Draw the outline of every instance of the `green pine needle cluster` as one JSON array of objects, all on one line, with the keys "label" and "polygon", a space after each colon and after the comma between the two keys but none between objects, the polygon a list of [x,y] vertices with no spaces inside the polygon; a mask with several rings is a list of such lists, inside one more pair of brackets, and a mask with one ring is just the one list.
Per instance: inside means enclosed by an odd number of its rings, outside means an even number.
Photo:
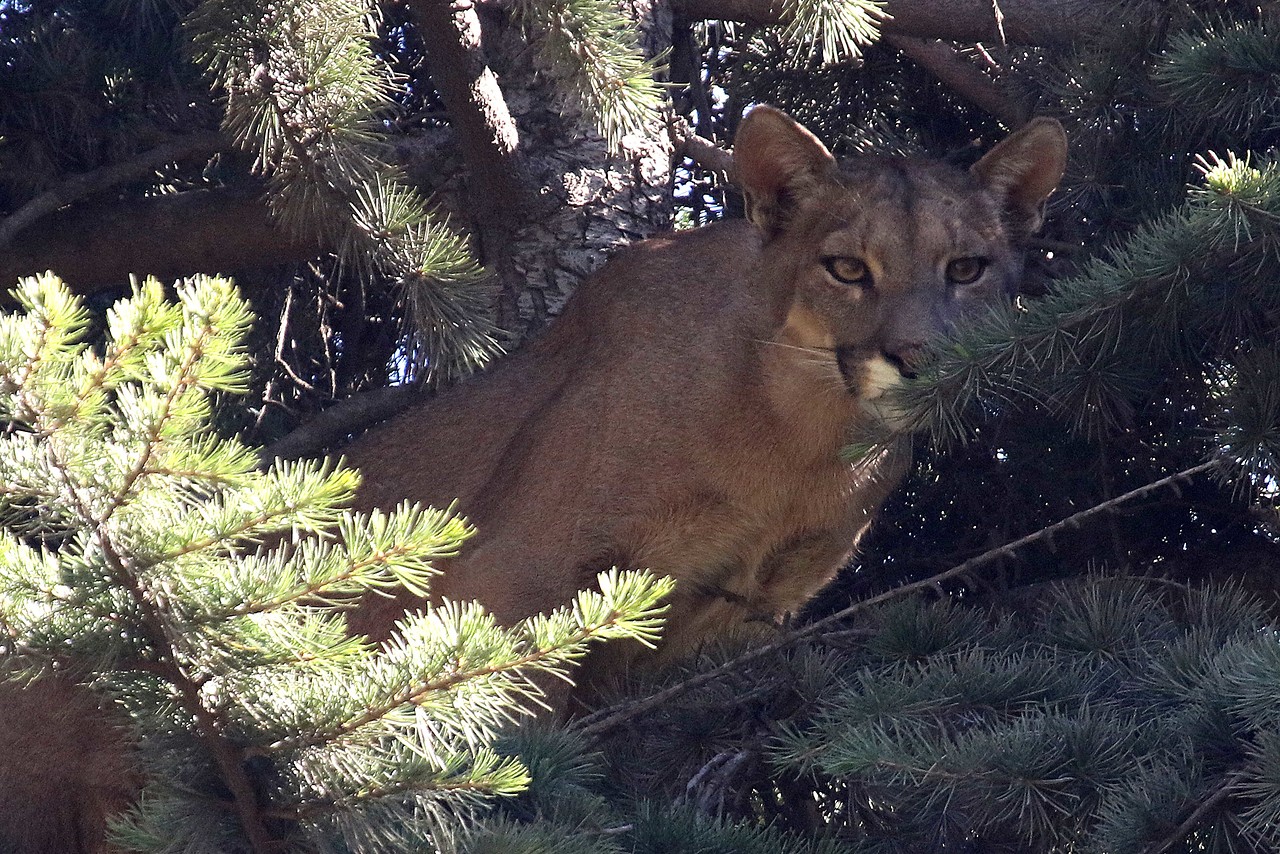
[{"label": "green pine needle cluster", "polygon": [[564,679],[590,643],[617,637],[652,644],[669,583],[642,574],[610,572],[565,608],[505,629],[475,603],[448,603],[406,615],[381,647],[347,633],[343,613],[363,596],[400,586],[426,596],[437,559],[457,553],[471,529],[451,512],[413,507],[355,515],[344,510],[359,483],[356,472],[325,462],[282,464],[258,471],[255,450],[214,434],[208,425],[218,397],[241,391],[249,358],[242,343],[252,316],[229,280],[201,277],[179,284],[176,304],[150,279],[107,313],[105,346],[86,343],[93,318],[55,276],[25,280],[14,295],[24,311],[0,317],[0,416],[9,424],[0,445],[0,623],[4,629],[3,665],[11,678],[37,679],[49,669],[67,671],[110,699],[139,735],[139,758],[150,779],[140,801],[113,829],[123,850],[267,850],[267,845],[319,850],[415,850],[453,836],[459,821],[488,797],[517,794],[530,782],[524,765],[492,748],[499,730],[539,703],[548,680]]},{"label": "green pine needle cluster", "polygon": [[1252,22],[1236,22],[1211,28],[1204,32],[1179,32],[1172,39],[1160,65],[1153,70],[1153,79],[1181,113],[1199,118],[1202,122],[1215,125],[1218,132],[1245,134],[1271,124],[1280,109],[1280,48],[1272,25]]},{"label": "green pine needle cluster", "polygon": [[620,151],[624,137],[633,133],[642,134],[647,125],[651,124],[663,102],[662,86],[654,79],[662,60],[646,60],[639,47],[635,27],[608,0],[519,0],[511,7],[525,29],[538,43],[544,65],[555,72],[557,85],[572,107],[583,112],[596,127],[612,151]]},{"label": "green pine needle cluster", "polygon": [[372,6],[365,1],[275,3],[257,0],[211,1],[202,4],[186,18],[194,59],[227,96],[223,127],[237,145],[256,154],[258,170],[270,177],[271,202],[282,223],[300,234],[317,234],[326,245],[338,246],[340,259],[366,276],[384,277],[398,283],[420,339],[413,352],[428,381],[451,379],[479,368],[500,351],[498,330],[486,319],[486,295],[476,285],[484,275],[464,243],[383,158],[379,145],[378,118],[390,108],[391,77],[370,46]]},{"label": "green pine needle cluster", "polygon": [[875,41],[879,34],[879,24],[887,18],[884,0],[857,0],[852,3],[839,0],[786,0],[781,31],[782,39],[800,58],[816,57],[822,67],[858,59],[861,53],[861,48]]},{"label": "green pine needle cluster", "polygon": [[[860,841],[849,851],[911,852],[976,842],[981,849],[1031,852],[1188,850],[1275,851],[1280,804],[1280,758],[1273,746],[1280,661],[1272,622],[1259,602],[1235,587],[1195,590],[1114,576],[1053,586],[1021,613],[1007,615],[945,603],[904,602],[881,610],[873,619],[876,636],[857,651],[811,717],[786,725],[769,752],[779,773],[797,773],[817,781],[832,822]],[[1197,819],[1179,827],[1207,802]]]}]

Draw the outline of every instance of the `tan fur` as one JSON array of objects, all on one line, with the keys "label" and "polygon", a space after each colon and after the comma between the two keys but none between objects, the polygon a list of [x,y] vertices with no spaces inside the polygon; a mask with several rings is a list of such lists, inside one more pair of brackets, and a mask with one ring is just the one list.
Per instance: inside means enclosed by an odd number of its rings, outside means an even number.
[{"label": "tan fur", "polygon": [[50,675],[20,689],[15,683],[0,684],[0,852],[16,854],[107,854],[106,818],[127,808],[140,792],[141,778],[129,754],[129,738],[92,694],[68,678]]},{"label": "tan fur", "polygon": [[[1063,171],[1066,141],[1057,123],[1042,119],[1000,145],[969,174],[933,162],[866,158],[840,172],[821,143],[782,112],[760,106],[743,121],[735,153],[737,176],[746,193],[750,223],[732,222],[649,240],[622,251],[580,289],[547,335],[490,373],[373,430],[349,448],[346,457],[365,474],[359,505],[386,508],[406,499],[443,507],[456,499],[479,533],[434,585],[437,597],[481,600],[506,623],[560,606],[610,566],[651,569],[677,579],[660,658],[680,655],[708,638],[796,610],[830,580],[908,464],[905,444],[856,465],[839,455],[858,421],[896,416],[881,399],[927,340],[967,310],[1007,295],[1021,271],[1017,244]],[[369,599],[352,618],[354,629],[382,638],[405,609],[419,604],[408,596]],[[871,289],[837,282],[822,261],[833,256],[859,258],[875,275]],[[987,274],[972,286],[950,288],[943,273],[949,260],[974,256],[990,259]],[[605,678],[639,649],[614,646],[607,663],[598,657],[583,668],[587,681]]]},{"label": "tan fur", "polygon": [[[566,603],[603,568],[651,568],[678,579],[660,657],[680,655],[704,640],[796,610],[832,577],[908,464],[902,447],[855,466],[839,458],[851,428],[867,419],[895,417],[881,399],[902,370],[910,370],[921,343],[969,309],[997,300],[1019,277],[1017,242],[1038,221],[1040,204],[1061,176],[1066,144],[1058,124],[1041,119],[1001,144],[969,174],[930,162],[866,158],[838,170],[819,141],[780,112],[760,106],[743,121],[735,158],[751,219],[648,240],[621,252],[583,286],[545,337],[477,379],[372,431],[349,449],[348,458],[365,472],[360,506],[390,508],[405,498],[442,507],[455,500],[480,531],[434,586],[435,596],[482,601],[507,623]],[[136,795],[137,783],[125,740],[85,690],[59,678],[22,689],[0,685],[0,852],[99,852],[105,820]],[[352,630],[384,638],[405,609],[421,605],[406,593],[395,599],[371,597],[352,615]],[[948,289],[942,272],[950,259],[967,256],[990,258],[989,274],[971,287]],[[873,290],[837,282],[823,263],[833,257],[860,259],[875,277]],[[601,680],[628,664],[638,648],[615,644],[583,668],[588,679]]]}]

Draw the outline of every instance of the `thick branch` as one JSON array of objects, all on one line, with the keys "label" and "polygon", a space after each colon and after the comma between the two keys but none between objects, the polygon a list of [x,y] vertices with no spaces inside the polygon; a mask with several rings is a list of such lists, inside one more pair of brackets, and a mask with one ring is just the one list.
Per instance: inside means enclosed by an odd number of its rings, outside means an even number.
[{"label": "thick branch", "polygon": [[681,118],[672,123],[670,132],[676,154],[686,156],[702,167],[728,175],[731,174],[733,161],[732,154],[711,141],[699,135]]},{"label": "thick branch", "polygon": [[907,57],[932,74],[952,92],[1014,128],[1021,126],[1027,119],[1026,111],[1012,101],[1000,87],[968,61],[951,45],[943,41],[888,34],[884,39]]},{"label": "thick branch", "polygon": [[23,231],[0,259],[0,284],[6,289],[21,277],[53,270],[78,292],[87,293],[125,283],[130,273],[152,274],[164,280],[197,273],[220,273],[310,258],[323,252],[317,238],[303,239],[280,228],[255,188],[193,191],[179,194],[82,206],[42,218],[36,225]]},{"label": "thick branch", "polygon": [[263,449],[259,458],[264,466],[277,459],[287,460],[308,456],[338,443],[348,436],[398,413],[423,397],[423,390],[416,386],[391,386],[357,394],[330,407],[280,439]]},{"label": "thick branch", "polygon": [[[1000,0],[999,7],[1003,14],[1003,31],[1009,43],[1029,45],[1062,45],[1101,27],[1114,16],[1116,4],[1110,0]],[[1000,29],[990,0],[952,0],[948,2],[933,0],[889,0],[885,10],[892,18],[882,26],[883,33],[965,42],[1000,41]],[[673,7],[678,14],[695,19],[724,19],[759,25],[779,23],[784,5],[782,0],[674,0]]]},{"label": "thick branch", "polygon": [[82,198],[127,182],[147,177],[166,164],[195,157],[207,157],[224,146],[218,134],[199,134],[174,140],[148,150],[130,159],[114,163],[91,172],[76,175],[30,200],[9,216],[0,221],[0,249],[7,247],[20,232],[38,219]]},{"label": "thick branch", "polygon": [[470,175],[472,206],[477,218],[510,215],[527,206],[533,199],[533,186],[518,148],[518,131],[495,77],[487,64],[483,50],[480,21],[472,4],[447,0],[411,0],[408,5],[428,52],[431,77],[446,106]]}]

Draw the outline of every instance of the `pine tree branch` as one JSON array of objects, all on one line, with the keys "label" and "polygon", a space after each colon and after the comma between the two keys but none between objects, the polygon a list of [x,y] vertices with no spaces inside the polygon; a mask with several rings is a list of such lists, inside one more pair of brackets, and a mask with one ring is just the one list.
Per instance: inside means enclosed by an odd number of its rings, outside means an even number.
[{"label": "pine tree branch", "polygon": [[229,272],[309,259],[324,252],[318,239],[282,229],[261,198],[261,188],[253,185],[77,206],[43,218],[33,227],[25,230],[18,241],[0,256],[0,290],[5,290],[22,277],[53,270],[77,293],[86,294],[126,284],[130,274],[152,274],[163,280],[201,273]]},{"label": "pine tree branch", "polygon": [[[328,729],[284,738],[257,750],[257,755],[315,747],[352,735],[360,729],[383,718],[394,710],[430,694],[446,691],[469,681],[512,673],[513,680],[522,677],[524,669],[550,660],[554,663],[556,657],[571,655],[569,651],[599,637],[604,630],[618,625],[626,616],[622,611],[611,611],[598,623],[582,626],[559,642],[495,664],[490,664],[466,670],[449,671],[438,677],[408,684],[394,695],[384,698],[382,703]],[[524,693],[545,706],[539,698],[540,691],[531,683],[527,683],[532,690]]]},{"label": "pine tree branch", "polygon": [[1049,526],[987,551],[933,576],[901,586],[853,604],[841,610],[787,633],[777,640],[752,649],[710,670],[698,674],[647,697],[602,709],[575,722],[572,727],[586,737],[597,738],[623,724],[693,690],[739,671],[745,665],[765,658],[836,626],[853,616],[883,603],[938,586],[944,582],[964,576],[977,568],[1002,557],[1011,557],[1024,547],[1052,537],[1064,530],[1077,527],[1087,519],[1212,470],[1220,465],[1215,459],[1164,477],[1067,517]]},{"label": "pine tree branch", "polygon": [[[409,781],[368,787],[343,799],[310,799],[304,805],[272,807],[264,811],[264,816],[289,822],[312,820],[339,809],[348,809],[363,803],[373,802],[385,798],[422,791],[422,786],[416,781]],[[494,786],[483,783],[466,780],[462,781],[435,783],[431,788],[433,792],[462,792],[488,794],[494,794]]]},{"label": "pine tree branch", "polygon": [[669,133],[672,139],[675,155],[688,157],[703,168],[727,175],[731,174],[733,162],[732,154],[712,141],[698,135],[683,117],[674,117],[669,125]]},{"label": "pine tree branch", "polygon": [[457,135],[458,148],[468,166],[471,204],[478,220],[496,216],[511,220],[531,204],[535,193],[524,159],[518,149],[518,130],[496,80],[485,59],[480,21],[473,6],[466,0],[410,0],[407,5],[428,51],[431,79],[449,111],[450,123]]},{"label": "pine tree branch", "polygon": [[[229,616],[240,617],[271,612],[303,600],[318,601],[325,595],[326,589],[360,576],[369,570],[385,565],[393,559],[413,556],[415,549],[407,544],[402,544],[394,549],[379,551],[361,560],[349,561],[342,571],[298,586],[284,594],[267,600],[248,602],[230,610],[224,614],[217,614],[207,619],[211,622],[221,621]],[[204,622],[206,618],[194,617],[193,622]]]},{"label": "pine tree branch", "polygon": [[[96,512],[73,474],[73,466],[59,454],[58,443],[46,440],[44,450],[66,498],[85,530],[92,533],[93,541],[113,579],[135,604],[138,619],[132,628],[140,632],[153,653],[155,672],[177,691],[180,705],[196,722],[196,735],[209,752],[233,798],[233,805],[253,854],[271,854],[277,849],[263,821],[254,787],[244,766],[242,753],[221,735],[222,726],[215,713],[205,703],[201,693],[202,682],[183,668],[178,647],[183,635],[174,629],[161,603],[167,598],[163,592],[151,589],[128,553],[117,545],[108,521],[113,512],[125,501],[145,463],[133,466],[103,512]],[[192,369],[204,352],[203,343],[214,330],[206,323],[193,344],[188,347],[161,414],[147,436],[147,445],[140,457],[141,462],[150,459],[159,440],[160,424],[170,416],[176,396],[193,385]],[[28,400],[23,404],[34,412],[41,411],[37,402]],[[26,398],[25,390],[18,390],[18,397]]]},{"label": "pine tree branch", "polygon": [[130,181],[146,178],[168,163],[199,157],[206,157],[220,150],[225,144],[218,134],[208,133],[179,138],[143,152],[130,159],[114,163],[91,172],[76,175],[30,200],[0,222],[0,250],[9,245],[20,232],[37,220],[85,197]]},{"label": "pine tree branch", "polygon": [[[997,19],[991,0],[956,0],[942,4],[932,0],[889,0],[884,8],[890,17],[881,27],[883,33],[962,42],[1001,41],[1001,29],[1009,44],[1058,46],[1070,44],[1073,40],[1103,27],[1114,16],[1115,4],[1109,0],[1000,0],[1001,21]],[[784,0],[673,0],[673,9],[677,14],[692,19],[723,19],[758,25],[776,24],[783,20]],[[1159,10],[1156,3],[1144,3],[1154,14]]]},{"label": "pine tree branch", "polygon": [[120,584],[138,609],[141,620],[138,626],[156,655],[156,672],[178,691],[181,705],[195,719],[198,737],[208,750],[232,796],[235,808],[253,854],[272,854],[275,847],[263,821],[253,786],[243,765],[243,757],[220,733],[221,727],[215,715],[204,703],[200,693],[200,685],[180,666],[178,651],[167,629],[169,623],[159,605],[160,597],[149,588],[121,550],[117,548],[109,528],[99,520],[70,475],[70,466],[59,457],[54,442],[46,442],[46,450],[82,523],[90,530],[116,583]]},{"label": "pine tree branch", "polygon": [[124,480],[106,507],[95,519],[97,526],[105,526],[115,512],[131,498],[136,484],[148,468],[158,448],[165,423],[169,420],[182,393],[193,387],[196,381],[193,371],[196,365],[202,358],[209,339],[213,334],[213,329],[206,324],[199,335],[187,348],[177,372],[177,379],[166,394],[159,410],[150,425],[142,452],[126,474]]},{"label": "pine tree branch", "polygon": [[884,39],[914,62],[932,74],[952,92],[999,119],[1011,128],[1020,127],[1028,118],[1026,110],[1012,100],[999,86],[967,60],[952,46],[940,40],[927,40],[903,35],[887,34]]},{"label": "pine tree branch", "polygon": [[[163,594],[150,590],[137,567],[116,548],[107,524],[112,513],[126,501],[147,460],[154,454],[163,422],[169,418],[178,395],[192,384],[192,369],[203,354],[203,347],[198,343],[189,347],[179,370],[179,377],[166,397],[161,416],[151,428],[145,450],[104,512],[84,519],[92,528],[117,581],[126,589],[140,613],[144,630],[157,654],[164,678],[179,692],[181,706],[195,719],[198,738],[210,753],[232,797],[235,810],[252,851],[256,854],[271,854],[277,847],[266,827],[254,787],[245,768],[243,753],[222,736],[222,726],[217,716],[206,704],[201,694],[201,681],[182,666],[177,644],[169,629],[172,624],[162,609]],[[202,342],[212,331],[207,325],[197,342]]]}]

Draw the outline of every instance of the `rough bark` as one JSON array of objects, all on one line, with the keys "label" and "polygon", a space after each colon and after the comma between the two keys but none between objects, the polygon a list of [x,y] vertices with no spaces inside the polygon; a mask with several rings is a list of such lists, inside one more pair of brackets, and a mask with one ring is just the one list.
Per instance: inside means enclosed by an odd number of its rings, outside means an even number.
[{"label": "rough bark", "polygon": [[[558,313],[580,279],[598,268],[616,246],[650,236],[669,223],[672,210],[669,190],[673,147],[660,116],[654,115],[646,133],[625,138],[622,153],[610,154],[603,139],[555,96],[548,69],[540,66],[528,39],[499,12],[482,15],[487,56],[503,87],[504,98],[520,129],[520,151],[541,201],[532,213],[516,219],[503,245],[481,240],[482,260],[498,273],[501,282],[498,320],[518,341],[535,332]],[[640,26],[645,54],[653,56],[670,46],[670,16],[663,5],[646,2],[629,3],[626,10]],[[461,223],[483,237],[483,212],[468,205]],[[459,133],[453,144],[465,144]]]},{"label": "rough bark", "polygon": [[[1110,0],[999,0],[998,7],[989,0],[889,0],[885,10],[892,18],[883,25],[882,32],[922,38],[966,42],[997,41],[1006,40],[1012,44],[1037,45],[1063,45],[1106,25],[1114,15],[1116,4]],[[690,19],[722,19],[760,25],[780,22],[784,6],[782,0],[672,0],[677,13]],[[996,8],[1004,15],[1001,23],[997,21]],[[1154,13],[1157,4],[1150,4]]]}]

